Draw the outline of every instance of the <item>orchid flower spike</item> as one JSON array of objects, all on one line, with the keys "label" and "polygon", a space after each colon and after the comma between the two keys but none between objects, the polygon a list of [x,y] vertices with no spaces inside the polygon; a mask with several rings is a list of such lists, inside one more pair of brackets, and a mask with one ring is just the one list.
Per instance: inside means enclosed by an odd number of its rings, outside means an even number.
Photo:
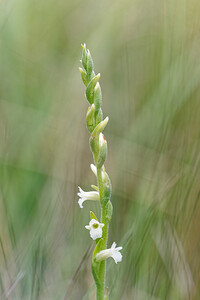
[{"label": "orchid flower spike", "polygon": [[79,198],[78,203],[81,209],[82,207],[83,209],[83,202],[87,200],[100,200],[99,193],[100,192],[95,191],[91,191],[87,192],[83,191],[80,187],[78,187],[79,189],[79,193],[76,194],[81,198]]},{"label": "orchid flower spike", "polygon": [[102,228],[104,225],[103,223],[99,223],[97,220],[93,219],[89,222],[89,225],[86,225],[85,228],[89,230],[90,230],[90,235],[93,240],[97,240],[95,239],[100,238],[102,237]]},{"label": "orchid flower spike", "polygon": [[103,250],[96,254],[96,257],[95,257],[98,262],[106,259],[110,257],[112,257],[114,260],[116,264],[117,264],[117,263],[122,261],[122,255],[119,251],[123,248],[121,247],[117,247],[116,249],[116,243],[114,242],[111,247],[111,248],[104,250]]}]

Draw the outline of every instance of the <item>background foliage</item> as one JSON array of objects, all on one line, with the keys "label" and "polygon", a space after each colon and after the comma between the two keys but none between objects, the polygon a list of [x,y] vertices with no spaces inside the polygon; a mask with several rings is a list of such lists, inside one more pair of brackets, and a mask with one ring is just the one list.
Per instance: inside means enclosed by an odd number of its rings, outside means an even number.
[{"label": "background foliage", "polygon": [[199,96],[200,66],[199,62],[200,40],[199,36],[200,24],[199,18],[200,2],[196,0],[154,0],[68,1],[0,0],[0,178],[0,299],[29,300],[94,299],[90,264],[92,243],[84,226],[89,222],[89,209],[98,209],[95,203],[86,203],[83,212],[77,205],[77,185],[87,188],[96,181],[88,165],[93,161],[88,146],[89,135],[85,126],[85,115],[87,108],[83,87],[78,69],[81,52],[80,44],[85,41],[95,61],[96,73],[100,72],[103,95],[103,112],[111,118],[104,134],[108,141],[109,151],[106,166],[112,181],[114,211],[109,240],[109,244],[114,241],[123,246],[123,262],[115,266],[113,260],[109,261],[108,281],[112,299],[161,300],[197,300],[200,296],[200,262],[199,258],[200,244],[200,193],[199,189],[200,175],[200,113]]}]

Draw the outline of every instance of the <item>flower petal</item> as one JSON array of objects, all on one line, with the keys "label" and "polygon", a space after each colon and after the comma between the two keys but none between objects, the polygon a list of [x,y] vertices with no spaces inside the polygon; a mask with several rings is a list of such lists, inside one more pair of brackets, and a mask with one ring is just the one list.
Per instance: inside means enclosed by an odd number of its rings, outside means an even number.
[{"label": "flower petal", "polygon": [[114,260],[116,264],[117,264],[117,263],[122,261],[122,255],[119,251],[115,251],[111,256]]}]

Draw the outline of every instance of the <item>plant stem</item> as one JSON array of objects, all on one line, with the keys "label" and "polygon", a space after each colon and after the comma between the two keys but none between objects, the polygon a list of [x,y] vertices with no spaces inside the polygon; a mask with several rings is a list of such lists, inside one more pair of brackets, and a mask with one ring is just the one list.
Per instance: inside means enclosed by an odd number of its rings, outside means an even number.
[{"label": "plant stem", "polygon": [[[107,248],[108,230],[108,221],[106,218],[105,205],[104,207],[103,200],[103,191],[102,172],[102,168],[97,168],[97,179],[99,191],[101,206],[101,222],[104,223],[103,231],[102,236],[103,240],[101,246],[101,250],[105,250]],[[102,300],[104,299],[105,289],[106,269],[106,262],[105,260],[101,262],[100,261],[99,272],[99,276],[101,284],[97,288],[97,300]]]}]

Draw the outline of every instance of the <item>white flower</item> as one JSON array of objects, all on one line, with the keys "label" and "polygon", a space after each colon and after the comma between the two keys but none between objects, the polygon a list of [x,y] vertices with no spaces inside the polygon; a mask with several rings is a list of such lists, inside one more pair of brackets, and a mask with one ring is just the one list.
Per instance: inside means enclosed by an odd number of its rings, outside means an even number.
[{"label": "white flower", "polygon": [[99,193],[100,192],[95,191],[91,191],[87,192],[83,191],[80,187],[78,187],[79,189],[79,193],[76,194],[81,198],[78,201],[78,203],[81,209],[82,207],[83,209],[83,205],[82,205],[84,201],[89,200],[100,200]]},{"label": "white flower", "polygon": [[122,258],[122,254],[119,251],[123,248],[121,247],[117,247],[116,249],[116,243],[114,242],[111,247],[111,248],[104,250],[103,250],[96,254],[96,259],[97,261],[101,261],[106,259],[110,257],[112,257],[117,265],[118,262],[121,262]]},{"label": "white flower", "polygon": [[89,222],[89,225],[86,225],[85,228],[89,230],[90,230],[90,235],[93,240],[97,240],[95,239],[100,238],[102,237],[102,228],[104,225],[103,223],[99,223],[97,220],[93,219]]}]

